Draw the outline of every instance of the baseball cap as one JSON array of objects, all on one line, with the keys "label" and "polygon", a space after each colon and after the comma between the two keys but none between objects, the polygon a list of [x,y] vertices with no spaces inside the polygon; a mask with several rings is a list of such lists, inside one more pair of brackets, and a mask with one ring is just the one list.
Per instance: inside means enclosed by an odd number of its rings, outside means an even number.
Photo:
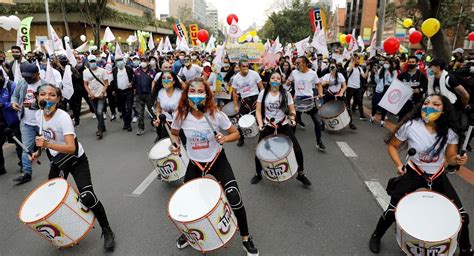
[{"label": "baseball cap", "polygon": [[34,74],[39,73],[39,69],[37,65],[32,63],[24,62],[26,63],[21,64],[20,69],[21,73],[23,77],[32,77]]},{"label": "baseball cap", "polygon": [[465,51],[461,48],[456,48],[453,52],[452,50],[452,54],[458,53],[463,54],[464,52]]},{"label": "baseball cap", "polygon": [[87,57],[87,59],[89,62],[93,61],[97,61],[97,59],[95,55],[91,54]]}]

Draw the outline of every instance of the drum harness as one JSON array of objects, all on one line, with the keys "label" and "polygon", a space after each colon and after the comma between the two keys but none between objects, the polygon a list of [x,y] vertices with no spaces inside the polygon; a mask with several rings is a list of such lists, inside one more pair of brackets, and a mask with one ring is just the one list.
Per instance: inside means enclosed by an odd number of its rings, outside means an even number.
[{"label": "drum harness", "polygon": [[414,163],[410,160],[409,160],[408,164],[418,175],[424,177],[427,182],[428,187],[429,185],[429,190],[432,190],[432,185],[433,181],[441,175],[444,171],[444,166],[441,166],[436,173],[432,174],[428,174],[422,170]]},{"label": "drum harness", "polygon": [[204,168],[199,162],[192,160],[191,160],[193,164],[197,166],[202,172],[202,177],[205,177],[216,161],[220,155],[222,151],[222,149],[221,147],[215,156],[212,160],[213,161],[207,162],[204,166]]},{"label": "drum harness", "polygon": [[246,100],[248,98],[252,98],[256,96],[250,96],[246,98],[242,98],[241,100],[242,106],[246,107],[249,111],[253,111],[251,110],[256,108],[256,104],[257,102],[258,101],[254,100],[252,106],[250,106]]}]

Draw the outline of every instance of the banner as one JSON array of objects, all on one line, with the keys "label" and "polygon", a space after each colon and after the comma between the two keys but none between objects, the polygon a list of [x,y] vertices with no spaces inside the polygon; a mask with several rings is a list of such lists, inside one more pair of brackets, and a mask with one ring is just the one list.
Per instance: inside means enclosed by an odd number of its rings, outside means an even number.
[{"label": "banner", "polygon": [[176,22],[174,26],[173,27],[174,30],[179,39],[185,38],[186,42],[188,41],[188,37],[186,29],[183,23],[182,23],[178,20],[176,20]]},{"label": "banner", "polygon": [[326,32],[326,17],[324,12],[321,8],[317,7],[316,8],[312,8],[309,13],[310,17],[311,26],[312,26],[313,33],[317,31],[318,30],[322,30],[323,28]]},{"label": "banner", "polygon": [[247,43],[245,44],[227,44],[225,45],[225,49],[231,62],[238,62],[243,56],[247,56],[250,63],[260,63],[263,55],[264,55],[265,51],[263,44],[259,43]]},{"label": "banner", "polygon": [[19,29],[17,31],[17,46],[19,46],[24,50],[22,51],[27,52],[31,51],[30,34],[30,30],[31,22],[33,19],[33,17],[26,17],[21,21],[21,25]]},{"label": "banner", "polygon": [[367,27],[363,29],[362,40],[363,38],[364,43],[369,43],[371,38],[372,32],[371,28],[367,28]]},{"label": "banner", "polygon": [[244,33],[241,29],[237,22],[233,19],[231,24],[228,30],[228,36],[232,38],[240,38],[243,34]]},{"label": "banner", "polygon": [[414,91],[409,87],[405,85],[399,80],[395,79],[390,86],[379,103],[379,106],[396,115],[411,97]]},{"label": "banner", "polygon": [[190,35],[192,46],[197,46],[198,44],[198,35],[199,29],[198,24],[190,24]]}]

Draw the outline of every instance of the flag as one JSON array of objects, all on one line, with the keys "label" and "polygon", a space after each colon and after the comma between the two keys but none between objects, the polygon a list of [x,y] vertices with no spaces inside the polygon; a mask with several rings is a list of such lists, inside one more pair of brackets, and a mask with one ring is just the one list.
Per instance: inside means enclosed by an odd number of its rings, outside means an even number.
[{"label": "flag", "polygon": [[223,46],[219,45],[217,47],[216,55],[212,62],[212,63],[214,66],[214,70],[216,70],[220,71],[220,70],[223,65],[223,59],[225,56],[225,49]]},{"label": "flag", "polygon": [[244,43],[247,39],[248,35],[250,35],[253,39],[256,35],[257,37],[257,31],[255,30],[251,30],[253,31],[249,31],[245,33],[240,37],[239,36],[238,42],[240,43]]},{"label": "flag", "polygon": [[115,51],[115,59],[120,59],[124,58],[124,55],[122,51],[119,43],[117,41]]},{"label": "flag", "polygon": [[150,31],[149,41],[148,39],[148,44],[147,44],[149,49],[151,50],[155,48],[155,45],[153,39],[152,33]]},{"label": "flag", "polygon": [[377,31],[377,28],[378,18],[376,15],[374,18],[373,27],[372,31]]},{"label": "flag", "polygon": [[178,38],[180,39],[184,38],[186,42],[188,39],[188,37],[186,29],[183,23],[181,23],[179,19],[177,19],[173,27],[174,30]]},{"label": "flag", "polygon": [[30,34],[30,30],[31,22],[33,19],[33,17],[25,17],[21,22],[21,26],[17,31],[17,46],[20,46],[23,50],[23,51],[27,52],[31,51]]},{"label": "flag", "polygon": [[325,56],[329,56],[329,51],[328,51],[326,38],[324,30],[318,29],[314,34],[311,44],[317,51]]},{"label": "flag", "polygon": [[173,48],[171,44],[168,36],[166,36],[164,45],[164,49],[163,52],[168,53],[168,52],[172,52],[173,50]]},{"label": "flag", "polygon": [[380,101],[379,106],[396,115],[411,97],[413,93],[411,87],[404,85],[399,79],[394,79],[392,83]]},{"label": "flag", "polygon": [[106,70],[108,75],[108,80],[110,84],[111,80],[112,82],[113,80],[112,65],[111,54],[108,54],[108,55],[105,67],[104,69]]},{"label": "flag", "polygon": [[163,53],[164,45],[163,41],[165,40],[161,37],[160,40],[159,44],[157,48],[157,53],[158,51],[161,55]]},{"label": "flag", "polygon": [[350,40],[349,44],[348,49],[351,53],[355,51],[357,48],[356,38],[355,33],[355,27],[352,32],[351,40]]},{"label": "flag", "polygon": [[284,56],[286,57],[286,56],[290,57],[291,60],[292,54],[292,48],[291,43],[288,43],[285,49],[286,49]]},{"label": "flag", "polygon": [[274,42],[272,49],[272,52],[275,53],[282,51],[283,47],[282,49],[282,45],[279,40],[279,36],[278,35]]},{"label": "flag", "polygon": [[309,15],[310,15],[310,20],[313,32],[315,32],[319,30],[326,30],[326,17],[324,12],[322,8],[317,7],[315,8],[311,8]]},{"label": "flag", "polygon": [[77,65],[77,61],[75,57],[69,44],[70,43],[66,43],[66,56],[69,61],[70,64],[75,67]]},{"label": "flag", "polygon": [[104,34],[103,40],[106,42],[110,42],[115,40],[116,39],[111,30],[109,27],[106,27]]},{"label": "flag", "polygon": [[62,90],[62,94],[65,98],[69,100],[72,96],[74,93],[74,89],[72,80],[72,76],[71,65],[66,65],[64,73],[62,80],[62,86],[63,86]]},{"label": "flag", "polygon": [[357,42],[359,49],[360,47],[362,52],[365,48],[365,45],[363,39],[361,38],[363,37],[359,35],[357,38]]},{"label": "flag", "polygon": [[268,52],[269,51],[271,47],[271,44],[268,38],[266,42],[264,45],[265,52]]},{"label": "flag", "polygon": [[87,41],[75,49],[75,51],[80,52],[84,52],[89,50],[88,42]]},{"label": "flag", "polygon": [[145,53],[146,49],[146,41],[143,35],[142,31],[138,30],[137,32],[137,36],[139,44],[139,53],[143,55]]},{"label": "flag", "polygon": [[233,19],[231,24],[228,30],[228,36],[230,36],[232,38],[238,38],[242,36],[243,34],[243,32],[236,21]]},{"label": "flag", "polygon": [[309,40],[310,37],[308,35],[308,37],[300,41],[295,44],[297,49],[298,55],[299,56],[303,56],[305,55],[305,51],[307,47]]},{"label": "flag", "polygon": [[216,39],[215,39],[212,34],[211,37],[209,40],[205,49],[205,53],[206,52],[210,54],[212,51],[212,50],[216,48],[215,43]]},{"label": "flag", "polygon": [[197,46],[198,44],[198,35],[197,37],[199,30],[198,24],[190,24],[190,32],[191,42],[192,46]]},{"label": "flag", "polygon": [[50,25],[51,32],[51,36],[53,43],[54,50],[60,50],[64,51],[64,47],[63,46],[62,41],[57,34],[52,26]]},{"label": "flag", "polygon": [[374,56],[376,55],[376,32],[374,32],[373,35],[370,46],[369,57],[369,59]]},{"label": "flag", "polygon": [[51,65],[49,60],[48,59],[47,64],[45,77],[45,81],[46,81],[50,84],[54,84],[52,85],[58,86],[55,79],[53,69]]},{"label": "flag", "polygon": [[184,52],[189,53],[191,51],[185,38],[184,37],[180,39],[177,38],[178,41],[179,39],[179,50],[186,51]]},{"label": "flag", "polygon": [[349,59],[351,55],[349,51],[348,52],[347,48],[344,47],[343,53],[342,57],[343,55],[343,58],[348,60]]}]

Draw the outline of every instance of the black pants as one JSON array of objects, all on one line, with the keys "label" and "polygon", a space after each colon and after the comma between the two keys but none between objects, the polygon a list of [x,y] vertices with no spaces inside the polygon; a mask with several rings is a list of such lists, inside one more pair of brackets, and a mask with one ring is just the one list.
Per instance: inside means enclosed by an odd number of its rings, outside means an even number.
[{"label": "black pants", "polygon": [[[83,201],[82,203],[87,207],[92,210],[99,223],[102,228],[109,227],[109,225],[105,209],[102,204],[97,198],[94,192],[92,185],[89,164],[87,157],[84,153],[79,159],[79,160],[71,169],[67,170],[63,170],[64,175],[64,179],[67,179],[68,175],[72,174],[81,197],[85,194],[91,194],[96,201],[92,207],[87,205]],[[51,166],[48,178],[49,179],[60,177],[60,170],[55,164],[51,163]]]},{"label": "black pants", "polygon": [[104,112],[107,112],[107,106],[109,107],[112,115],[116,115],[117,103],[117,98],[118,97],[114,96],[113,91],[107,91],[107,101],[105,109],[104,107]]},{"label": "black pants", "polygon": [[355,106],[358,106],[359,113],[361,118],[365,116],[363,110],[362,93],[362,89],[360,88],[357,89],[348,87],[346,91],[346,105],[348,108],[352,105],[350,104],[352,99],[354,100],[351,108],[352,112],[355,112]]},{"label": "black pants", "polygon": [[[289,137],[293,144],[293,147],[298,165],[298,173],[302,173],[304,170],[304,163],[303,154],[300,146],[298,141],[295,136],[289,124],[285,124],[287,125],[279,126],[277,127],[276,132],[278,134],[283,134]],[[264,130],[261,131],[259,136],[258,141],[259,142],[264,138],[269,135],[270,135],[274,134],[275,130],[275,128],[270,126],[266,126]],[[256,173],[261,176],[262,168],[260,161],[257,157],[255,157]]]},{"label": "black pants", "polygon": [[[240,117],[253,111],[254,110],[255,110],[257,101],[258,95],[254,95],[241,100],[241,105],[239,109],[239,113]],[[243,132],[240,127],[237,127],[237,131],[238,130],[240,135],[240,139],[239,140],[243,141],[245,138],[243,134]],[[254,116],[255,114],[255,112],[254,111]]]},{"label": "black pants", "polygon": [[[247,236],[249,235],[247,219],[245,208],[242,200],[240,191],[236,180],[231,167],[227,159],[223,148],[221,152],[216,160],[207,173],[213,175],[216,179],[223,187],[228,201],[236,216],[241,236]],[[191,160],[188,165],[186,173],[184,178],[184,182],[187,182],[193,179],[198,178],[203,176],[203,173],[199,167]],[[199,163],[203,166],[207,163]]]},{"label": "black pants", "polygon": [[[314,125],[314,129],[316,137],[316,141],[318,144],[321,140],[322,135],[321,134],[321,130],[322,122],[317,106],[314,106],[310,111],[306,112],[304,112],[310,116],[312,120]],[[302,112],[296,111],[296,121],[297,123],[301,122],[301,118]],[[293,133],[296,133],[296,126],[294,127],[292,127]]]},{"label": "black pants", "polygon": [[[4,130],[7,127],[3,125],[0,125],[0,169],[5,169],[5,162],[3,150],[3,146],[5,142],[10,142],[10,140]],[[11,130],[13,134],[11,135],[13,135],[21,141],[21,134],[19,124],[9,127]],[[19,160],[18,165],[19,163],[20,169],[22,166],[21,162],[22,156],[22,151],[23,153],[22,147],[15,143],[16,147],[16,153]]]},{"label": "black pants", "polygon": [[122,90],[118,89],[117,92],[118,109],[122,114],[123,121],[124,123],[124,127],[131,127],[132,115],[132,110],[134,98],[133,90],[132,89],[128,89]]},{"label": "black pants", "polygon": [[[380,218],[376,227],[375,232],[377,236],[382,237],[387,230],[395,220],[395,216],[394,211],[399,201],[407,194],[415,191],[420,188],[428,188],[428,183],[425,178],[417,174],[414,170],[407,166],[407,172],[402,177],[392,193],[390,203],[387,209]],[[469,216],[463,208],[462,204],[456,192],[445,173],[443,173],[432,182],[432,190],[443,194],[453,201],[458,208],[461,214],[462,222],[459,238],[459,244],[461,250],[470,249],[471,245],[469,239],[469,232],[468,228],[469,220]]]}]

